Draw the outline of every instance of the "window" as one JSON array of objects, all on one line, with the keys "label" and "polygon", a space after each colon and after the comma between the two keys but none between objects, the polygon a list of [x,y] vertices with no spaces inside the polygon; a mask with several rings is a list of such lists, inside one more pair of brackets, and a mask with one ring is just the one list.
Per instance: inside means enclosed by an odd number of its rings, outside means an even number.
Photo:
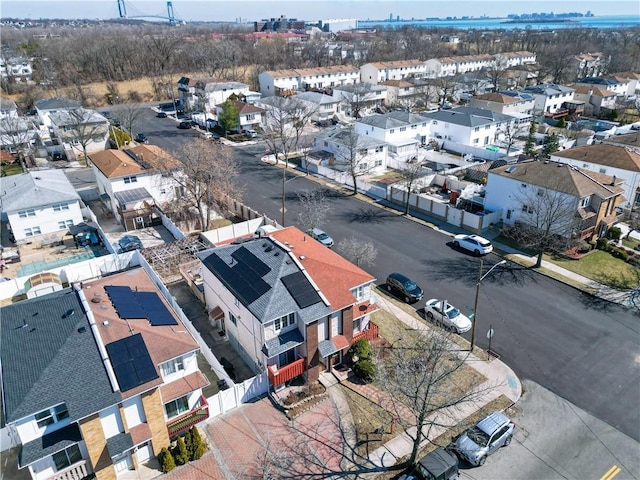
[{"label": "window", "polygon": [[383,162],[382,163],[382,159],[379,159],[375,160],[375,166],[378,167],[382,166]]},{"label": "window", "polygon": [[38,427],[43,428],[51,424],[56,423],[60,421],[69,417],[69,414],[65,402],[55,407],[36,413],[35,417]]},{"label": "window", "polygon": [[487,145],[489,142],[489,136],[485,136],[487,137],[484,137],[484,145]]},{"label": "window", "polygon": [[394,134],[395,130],[396,129],[390,129],[389,133],[392,134]]},{"label": "window", "polygon": [[129,177],[124,177],[124,182],[125,184],[136,183],[137,181],[137,177],[135,176],[127,176]]},{"label": "window", "polygon": [[20,218],[23,218],[31,217],[35,216],[35,210],[33,209],[27,209],[29,210],[19,211],[18,214]]},{"label": "window", "polygon": [[189,411],[188,401],[187,396],[184,396],[165,404],[165,411],[168,419],[170,419],[188,411]]},{"label": "window", "polygon": [[237,326],[237,319],[233,313],[231,312],[229,312],[229,317],[232,323]]},{"label": "window", "polygon": [[417,125],[413,125],[412,124],[411,129],[417,129]]},{"label": "window", "polygon": [[605,167],[601,167],[600,169],[599,167],[599,173],[604,174],[606,174],[606,169]]},{"label": "window", "polygon": [[357,301],[361,301],[363,299],[364,293],[364,286],[358,286],[352,290],[352,292],[354,296]]},{"label": "window", "polygon": [[375,148],[375,152],[378,153],[383,152],[384,148],[383,146],[379,146]]},{"label": "window", "polygon": [[66,221],[62,221],[58,222],[58,226],[60,230],[62,230],[69,227],[74,225],[73,220],[64,220]]},{"label": "window", "polygon": [[254,120],[255,118],[255,114],[249,114],[245,115],[245,117],[247,120]]},{"label": "window", "polygon": [[367,155],[368,151],[367,149],[360,149],[358,153],[363,156]]},{"label": "window", "polygon": [[52,456],[57,471],[62,470],[82,460],[82,455],[79,448],[77,444],[75,444],[68,447],[63,450],[56,453]]},{"label": "window", "polygon": [[295,324],[295,316],[294,312],[289,314],[275,320],[274,323],[274,328],[277,332],[278,331],[282,329]]},{"label": "window", "polygon": [[480,139],[476,138],[472,140],[474,141],[473,142],[474,144],[478,144],[479,140]]},{"label": "window", "polygon": [[180,371],[184,370],[184,364],[183,359],[184,358],[180,357],[160,364],[160,369],[163,377],[176,373]]},{"label": "window", "polygon": [[437,125],[438,123],[438,121],[434,120],[432,122],[433,125]]},{"label": "window", "polygon": [[406,131],[406,127],[401,127],[400,130],[400,132],[404,132]]},{"label": "window", "polygon": [[240,302],[238,298],[234,298],[234,302],[235,306],[239,307],[240,306]]},{"label": "window", "polygon": [[69,209],[69,204],[67,203],[60,203],[58,204],[54,204],[52,207],[54,211],[70,210]]},{"label": "window", "polygon": [[475,127],[474,130],[474,132],[478,132],[479,131],[479,127]]},{"label": "window", "polygon": [[590,204],[591,197],[586,197],[582,199],[581,200],[581,207],[583,207],[584,208],[589,206]]},{"label": "window", "polygon": [[540,188],[537,191],[537,196],[543,196],[544,194],[544,190]]},{"label": "window", "polygon": [[25,236],[29,237],[42,234],[41,233],[41,230],[39,226],[34,226],[36,227],[27,228],[23,231],[25,232]]}]

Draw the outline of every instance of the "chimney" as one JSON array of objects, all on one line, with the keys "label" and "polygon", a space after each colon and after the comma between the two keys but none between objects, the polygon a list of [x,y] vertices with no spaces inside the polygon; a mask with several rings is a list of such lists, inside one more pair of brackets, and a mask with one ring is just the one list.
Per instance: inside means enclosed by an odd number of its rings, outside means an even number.
[{"label": "chimney", "polygon": [[611,185],[614,186],[616,185],[617,178],[615,174],[614,176],[613,174],[612,181]]}]

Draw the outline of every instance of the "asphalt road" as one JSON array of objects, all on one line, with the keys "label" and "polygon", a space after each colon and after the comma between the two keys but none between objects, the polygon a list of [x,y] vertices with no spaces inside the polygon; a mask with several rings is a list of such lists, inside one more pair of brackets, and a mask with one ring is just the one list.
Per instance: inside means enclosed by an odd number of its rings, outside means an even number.
[{"label": "asphalt road", "polygon": [[[620,306],[603,301],[513,263],[495,268],[482,282],[476,319],[476,343],[483,348],[488,346],[486,334],[490,327],[494,330],[491,348],[524,379],[532,380],[638,441],[640,436],[640,317]],[[399,271],[414,279],[425,291],[425,300],[432,298],[446,299],[466,313],[474,301],[479,260],[451,247],[449,236],[381,208],[335,190],[330,190],[328,220],[323,227],[337,242],[352,236],[373,242],[378,252],[374,265],[365,267],[383,284],[388,272]],[[278,221],[281,217],[282,170],[259,161],[264,152],[264,145],[256,144],[233,149],[241,166],[239,181],[245,186],[244,203]],[[139,124],[138,130],[146,133],[151,142],[174,152],[187,137],[195,137],[199,132],[179,130],[173,119],[156,119],[149,109],[148,114]],[[286,183],[286,225],[295,224],[299,210],[297,192],[325,188],[310,179],[301,178]],[[485,272],[501,259],[493,254],[485,258]],[[415,308],[424,306],[424,299]],[[287,171],[287,178],[294,176]]]}]

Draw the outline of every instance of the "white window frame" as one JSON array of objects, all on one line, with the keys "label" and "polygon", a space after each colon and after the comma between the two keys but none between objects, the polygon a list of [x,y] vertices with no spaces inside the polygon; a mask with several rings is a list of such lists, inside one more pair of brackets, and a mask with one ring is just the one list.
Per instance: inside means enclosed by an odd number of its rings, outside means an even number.
[{"label": "white window frame", "polygon": [[34,217],[36,214],[34,209],[26,209],[28,210],[19,211],[18,214],[19,218],[21,218]]},{"label": "white window frame", "polygon": [[[65,469],[77,463],[83,459],[82,453],[77,443],[67,447],[62,450],[55,453],[51,456],[52,461],[57,472]],[[55,459],[56,457],[60,458],[63,453],[66,461],[66,465],[62,465],[58,466]],[[79,455],[79,459],[75,460]]]},{"label": "white window frame", "polygon": [[58,222],[58,226],[60,230],[73,226],[74,224],[73,220],[66,220]]},{"label": "white window frame", "polygon": [[295,324],[295,313],[292,313],[276,319],[274,322],[274,330],[277,332]]},{"label": "white window frame", "polygon": [[41,229],[38,225],[33,227],[25,228],[24,230],[25,236],[30,237],[38,235],[42,234],[41,233]]},{"label": "white window frame", "polygon": [[56,211],[69,210],[69,204],[65,202],[61,203],[55,204],[52,205],[53,211]]},{"label": "white window frame", "polygon": [[163,377],[165,377],[185,370],[183,357],[179,357],[160,364],[160,369]]},{"label": "white window frame", "polygon": [[137,176],[134,175],[132,176],[123,177],[124,183],[126,184],[137,183]]},{"label": "white window frame", "polygon": [[65,402],[60,404],[55,406],[41,411],[36,413],[34,417],[39,428],[44,428],[49,425],[59,422],[69,417],[69,413]]},{"label": "white window frame", "polygon": [[[178,417],[183,414],[190,411],[188,400],[188,396],[184,396],[180,397],[164,404],[164,408],[167,419],[172,419]],[[168,406],[174,404],[176,405],[175,414],[169,416]]]}]

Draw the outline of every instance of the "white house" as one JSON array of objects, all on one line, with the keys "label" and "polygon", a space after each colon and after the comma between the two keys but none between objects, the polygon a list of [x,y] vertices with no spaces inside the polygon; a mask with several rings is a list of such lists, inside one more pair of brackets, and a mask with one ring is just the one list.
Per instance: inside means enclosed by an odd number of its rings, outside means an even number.
[{"label": "white house", "polygon": [[506,52],[498,53],[493,56],[496,64],[502,67],[508,68],[521,65],[532,64],[536,63],[536,54],[526,51],[516,51],[512,52]]},{"label": "white house", "polygon": [[359,82],[360,75],[359,71],[356,67],[345,65],[337,65],[337,66],[297,69],[270,71],[261,72],[258,76],[260,87],[260,92],[263,97],[277,95],[294,93],[298,91],[303,91],[311,89],[321,89],[330,88],[341,85],[352,84]]},{"label": "white house", "polygon": [[610,60],[606,55],[601,52],[593,52],[595,53],[586,52],[571,57],[569,63],[574,70],[575,79],[586,77],[597,77],[602,75],[606,70]]},{"label": "white house", "polygon": [[30,60],[25,58],[20,57],[6,58],[0,55],[0,76],[4,79],[11,79],[18,82],[29,82],[32,78],[32,65]]},{"label": "white house", "polygon": [[54,147],[60,145],[68,152],[72,151],[75,156],[84,154],[83,142],[85,145],[87,153],[104,150],[109,144],[109,131],[110,127],[109,120],[97,112],[81,108],[49,112],[46,116],[47,120],[46,124],[47,128],[40,128],[40,139],[43,145],[51,147],[47,149],[53,154],[58,150]]},{"label": "white house", "polygon": [[517,120],[516,124],[525,124],[530,122],[535,105],[534,97],[528,93],[511,91],[496,92],[486,93],[472,98],[469,102],[470,107],[488,110],[501,114],[513,116]]},{"label": "white house", "polygon": [[585,115],[599,115],[605,111],[603,110],[614,110],[616,106],[616,102],[617,94],[614,92],[605,88],[591,85],[575,85],[574,100],[584,102],[585,105],[584,110]]},{"label": "white house", "polygon": [[11,100],[4,98],[0,98],[0,119],[6,118],[8,117],[17,118],[18,116],[17,106],[15,102]]},{"label": "white house", "polygon": [[252,92],[247,84],[235,81],[227,81],[214,78],[194,78],[182,77],[178,82],[178,90],[180,93],[180,97],[187,110],[196,110],[206,112],[211,112],[215,111],[215,106],[225,102],[231,95],[235,95],[240,100],[250,103],[260,98],[259,92]]},{"label": "white house", "polygon": [[607,90],[615,93],[616,96],[623,100],[626,100],[627,95],[632,79],[618,78],[611,76],[607,76],[605,77],[586,77],[581,79],[576,82],[576,86],[583,86],[598,87],[603,90]]},{"label": "white house", "polygon": [[439,141],[445,140],[459,144],[480,148],[485,148],[499,142],[502,137],[502,131],[508,124],[515,125],[514,117],[489,110],[471,107],[460,107],[452,109],[423,114],[430,119],[430,138]]},{"label": "white house", "polygon": [[409,161],[419,156],[419,147],[427,143],[430,133],[430,119],[424,116],[401,111],[395,111],[384,114],[376,114],[357,120],[354,125],[355,131],[361,135],[385,142],[388,146],[388,155],[399,161]]},{"label": "white house", "polygon": [[311,113],[310,120],[317,122],[326,122],[334,118],[334,117],[340,110],[341,100],[329,95],[317,92],[303,92],[298,94],[293,97],[303,103]]},{"label": "white house", "polygon": [[356,171],[364,171],[372,174],[381,173],[386,169],[389,145],[382,140],[359,133],[352,127],[336,127],[322,131],[315,135],[312,150],[307,161],[332,168],[341,171],[346,171],[353,166]]},{"label": "white house", "polygon": [[543,84],[539,85],[522,87],[521,93],[526,93],[532,95],[535,100],[534,108],[536,112],[541,112],[546,116],[550,116],[554,117],[565,116],[569,113],[570,108],[566,107],[573,101],[574,89],[566,86],[554,84]]},{"label": "white house", "polygon": [[139,268],[45,295],[11,304],[1,309],[3,328],[0,353],[1,358],[4,419],[12,437],[19,441],[18,468],[25,469],[33,480],[53,480],[77,478],[124,479],[139,475],[139,465],[152,459],[177,436],[208,418],[208,406],[201,390],[210,383],[199,370],[196,355],[199,348],[147,273]]},{"label": "white house", "polygon": [[124,150],[107,150],[89,155],[101,200],[106,207],[123,226],[127,231],[156,224],[160,218],[155,208],[182,196],[183,190],[173,175],[180,175],[180,162],[166,152],[154,145],[141,145]]},{"label": "white house", "polygon": [[487,54],[480,54],[478,55],[472,55],[445,57],[430,59],[425,62],[426,70],[426,75],[430,78],[435,78],[451,76],[471,72],[478,71],[482,69],[491,67],[495,61],[491,55]]},{"label": "white house", "polygon": [[629,208],[633,205],[636,209],[640,204],[640,153],[620,145],[614,145],[603,143],[599,144],[577,147],[551,154],[551,160],[574,166],[586,171],[595,172],[623,180],[623,184],[625,201],[620,206]]},{"label": "white house", "polygon": [[343,355],[357,338],[377,338],[377,328],[370,320],[371,313],[376,310],[373,277],[295,227],[290,227],[271,232],[268,236],[219,246],[196,254],[201,261],[206,303],[210,318],[220,325],[239,354],[258,371],[266,369],[271,386],[277,388],[293,378],[303,376],[309,384],[318,382],[320,371],[330,370],[343,362]]},{"label": "white house", "polygon": [[415,59],[413,60],[402,60],[370,63],[360,66],[360,82],[365,82],[373,84],[377,84],[389,80],[400,80],[412,77],[420,77],[425,75],[426,71],[426,66],[424,61]]},{"label": "white house", "polygon": [[7,221],[17,243],[34,242],[48,238],[58,236],[62,237],[70,226],[83,222],[81,199],[62,170],[39,170],[3,178],[0,196],[0,208],[2,212],[2,220]]},{"label": "white house", "polygon": [[[242,132],[249,129],[254,129],[263,125],[265,121],[266,111],[258,106],[237,100],[228,100],[229,103],[234,106],[238,113],[237,120],[238,130]],[[218,121],[218,119],[224,108],[224,103],[217,105],[216,104],[214,120]]]},{"label": "white house", "polygon": [[41,124],[48,127],[50,124],[50,119],[49,115],[53,113],[81,108],[81,104],[74,100],[55,97],[53,98],[40,100],[35,102],[34,106],[40,123]]},{"label": "white house", "polygon": [[382,85],[378,85],[365,82],[366,83],[359,83],[334,87],[332,93],[333,97],[340,103],[340,110],[346,117],[354,117],[367,115],[372,113],[379,107],[385,105],[387,94],[387,88]]}]

